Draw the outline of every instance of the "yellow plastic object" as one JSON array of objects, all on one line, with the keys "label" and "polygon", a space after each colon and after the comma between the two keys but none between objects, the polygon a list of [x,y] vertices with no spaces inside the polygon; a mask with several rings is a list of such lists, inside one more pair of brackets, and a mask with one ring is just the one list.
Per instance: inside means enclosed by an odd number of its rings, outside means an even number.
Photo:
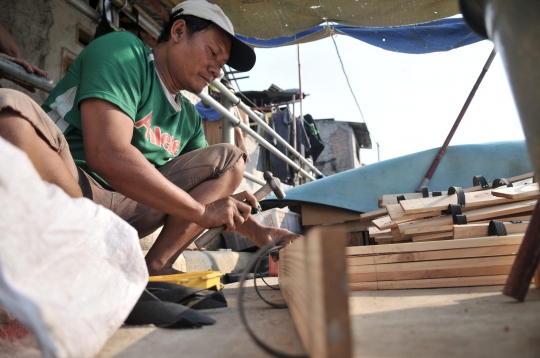
[{"label": "yellow plastic object", "polygon": [[209,289],[215,286],[217,290],[220,290],[220,278],[221,274],[220,271],[205,271],[201,272],[197,272],[177,274],[170,275],[154,276],[149,276],[149,282],[166,282],[171,283],[178,284],[190,287],[194,287],[206,289]]}]

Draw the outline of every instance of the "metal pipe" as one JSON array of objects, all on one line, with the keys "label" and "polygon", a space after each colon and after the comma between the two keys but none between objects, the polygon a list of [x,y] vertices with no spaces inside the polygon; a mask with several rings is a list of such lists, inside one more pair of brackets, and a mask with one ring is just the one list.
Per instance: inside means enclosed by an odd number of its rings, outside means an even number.
[{"label": "metal pipe", "polygon": [[0,57],[0,75],[6,79],[15,80],[30,85],[35,88],[41,90],[45,92],[50,93],[55,86],[57,86],[55,82],[47,78],[39,76],[33,73],[28,73],[25,68],[2,57]]},{"label": "metal pipe", "polygon": [[266,184],[267,183],[263,180],[259,178],[258,178],[251,174],[247,172],[244,172],[243,177],[256,183],[262,186]]},{"label": "metal pipe", "polygon": [[[236,144],[235,143],[235,130],[233,125],[230,121],[224,120],[223,119],[221,124],[222,138],[222,143]],[[221,102],[224,108],[230,112],[231,108],[233,108],[233,104],[232,103],[227,97],[223,96],[222,95]]]},{"label": "metal pipe", "polygon": [[280,136],[269,126],[261,119],[246,105],[237,97],[232,93],[220,82],[216,80],[212,82],[212,85],[216,87],[219,91],[231,100],[233,104],[237,106],[243,111],[253,120],[259,125],[268,133],[289,150],[291,154],[299,158],[303,163],[317,174],[322,176],[322,173],[312,164],[299,153],[286,141]]},{"label": "metal pipe", "polygon": [[[226,119],[232,122],[234,126],[238,126],[239,127],[258,141],[262,145],[277,156],[282,160],[300,172],[304,177],[315,181],[316,179],[308,173],[282,153],[274,146],[269,143],[239,119],[234,116],[210,96],[204,93],[201,93],[197,95],[208,104],[218,111],[222,116],[222,118]],[[221,93],[229,92],[227,90]],[[212,83],[215,85],[216,80]]]},{"label": "metal pipe", "polygon": [[[85,1],[79,0],[64,0],[64,1],[72,6],[79,11],[92,20],[96,23],[99,23],[101,19],[101,14],[97,11],[88,5]],[[119,28],[115,25],[111,23],[111,25],[115,30],[119,30]]]},{"label": "metal pipe", "polygon": [[[136,17],[133,12],[134,8],[125,0],[110,0],[113,5],[118,8],[123,8],[122,12],[128,16],[132,21],[137,22],[138,20],[139,25],[152,36],[156,39],[158,38],[161,32],[161,29],[157,27],[144,16],[140,16]],[[143,12],[137,11],[141,14]],[[69,1],[75,1],[71,0]]]},{"label": "metal pipe", "polygon": [[464,104],[459,114],[446,139],[442,146],[438,152],[433,162],[421,183],[417,191],[421,191],[423,186],[427,186],[433,175],[444,155],[448,147],[450,142],[458,127],[470,104],[478,88],[489,68],[496,54],[496,50],[493,49],[480,74]]}]

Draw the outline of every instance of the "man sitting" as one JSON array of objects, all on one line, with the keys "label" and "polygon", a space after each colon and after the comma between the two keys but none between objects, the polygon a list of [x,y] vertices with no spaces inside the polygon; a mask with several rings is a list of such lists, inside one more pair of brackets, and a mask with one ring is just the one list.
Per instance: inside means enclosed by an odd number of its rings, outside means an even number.
[{"label": "man sitting", "polygon": [[193,105],[179,93],[183,89],[197,94],[219,75],[220,69],[226,64],[240,71],[250,70],[255,62],[255,51],[234,36],[233,26],[219,7],[202,0],[189,0],[176,6],[155,47],[149,50],[135,35],[121,31],[109,33],[94,40],[81,52],[64,78],[60,81],[41,108],[24,94],[12,90],[0,89],[0,135],[26,152],[42,178],[61,187],[72,197],[86,197],[110,209],[137,229],[140,237],[144,237],[163,225],[163,229],[145,259],[151,276],[178,272],[171,267],[176,259],[205,228],[227,225],[227,233],[233,230],[252,239],[259,247],[272,241],[279,242],[292,240],[298,236],[284,229],[265,227],[249,216],[251,206],[256,206],[256,200],[250,192],[244,192],[231,196],[242,180],[246,154],[231,144],[221,144],[208,147],[203,132],[201,119]]}]

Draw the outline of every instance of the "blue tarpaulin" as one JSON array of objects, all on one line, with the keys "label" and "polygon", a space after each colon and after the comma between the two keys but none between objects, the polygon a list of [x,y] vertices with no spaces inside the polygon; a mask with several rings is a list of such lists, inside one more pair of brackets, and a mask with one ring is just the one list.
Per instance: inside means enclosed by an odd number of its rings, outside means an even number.
[{"label": "blue tarpaulin", "polygon": [[378,28],[358,27],[339,25],[331,25],[330,30],[328,26],[318,26],[291,36],[264,40],[236,35],[242,40],[256,47],[275,47],[304,42],[303,40],[322,32],[346,35],[389,51],[412,54],[421,54],[434,52],[447,51],[478,42],[484,39],[471,32],[464,22],[462,18],[449,18],[420,24],[396,27]]},{"label": "blue tarpaulin", "polygon": [[[414,193],[438,152],[439,147],[428,150],[364,166],[339,173],[319,180],[295,187],[287,191],[285,200],[277,200],[275,196],[271,195],[262,201],[261,205],[265,208],[267,203],[272,203],[282,207],[293,203],[308,203],[324,205],[360,212],[366,212],[378,210],[378,197],[389,194]],[[489,183],[498,178],[508,178],[531,172],[532,168],[525,141],[504,141],[488,143],[449,146],[429,184],[429,191],[446,191],[451,185],[466,188],[473,186],[473,176],[482,174]]]}]

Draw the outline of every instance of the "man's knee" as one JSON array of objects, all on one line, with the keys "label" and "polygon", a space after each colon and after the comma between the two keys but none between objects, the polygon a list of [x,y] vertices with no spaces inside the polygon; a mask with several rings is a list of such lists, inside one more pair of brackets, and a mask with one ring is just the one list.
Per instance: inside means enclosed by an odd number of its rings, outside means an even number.
[{"label": "man's knee", "polygon": [[27,142],[35,138],[36,135],[35,130],[30,123],[20,116],[20,114],[10,108],[4,108],[0,113],[0,136],[12,144],[18,147],[24,147]]}]

